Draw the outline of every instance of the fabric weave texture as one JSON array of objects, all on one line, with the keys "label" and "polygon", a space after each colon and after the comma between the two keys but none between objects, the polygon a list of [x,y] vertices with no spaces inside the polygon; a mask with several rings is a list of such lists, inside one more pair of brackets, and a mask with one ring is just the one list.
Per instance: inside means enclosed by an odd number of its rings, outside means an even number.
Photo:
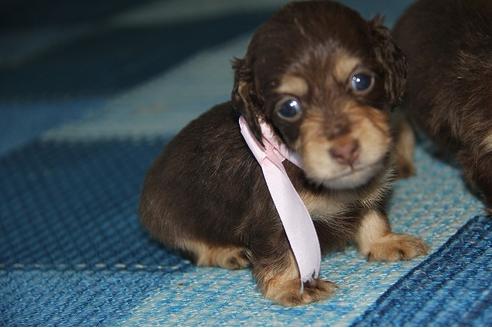
[{"label": "fabric weave texture", "polygon": [[[275,305],[261,296],[249,270],[230,271],[217,268],[199,268],[150,239],[138,222],[138,198],[146,170],[168,141],[188,122],[212,106],[229,98],[233,80],[230,59],[243,56],[252,31],[287,1],[277,0],[189,0],[27,1],[5,0],[0,11],[0,116],[0,324],[7,326],[108,326],[168,325],[173,326],[211,326],[450,325],[491,325],[491,219],[483,214],[482,205],[463,184],[460,171],[452,164],[438,160],[422,139],[416,151],[417,176],[397,182],[388,209],[394,230],[421,236],[431,247],[430,255],[410,261],[391,263],[368,262],[353,248],[323,257],[320,276],[336,283],[340,288],[331,299],[294,309]],[[390,26],[411,1],[382,1],[348,0],[342,2],[358,10],[367,18],[381,12]]]}]

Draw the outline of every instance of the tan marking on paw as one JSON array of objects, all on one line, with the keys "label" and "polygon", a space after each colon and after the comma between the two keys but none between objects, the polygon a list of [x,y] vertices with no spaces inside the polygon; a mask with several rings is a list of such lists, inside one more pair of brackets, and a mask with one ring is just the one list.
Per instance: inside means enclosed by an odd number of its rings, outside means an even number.
[{"label": "tan marking on paw", "polygon": [[384,215],[376,211],[372,210],[365,214],[361,221],[360,227],[356,235],[356,239],[360,252],[370,260],[381,261],[391,261],[408,260],[418,256],[427,254],[428,247],[421,239],[409,235],[392,233],[387,219]]},{"label": "tan marking on paw", "polygon": [[264,266],[261,269],[257,267],[253,269],[260,289],[265,297],[283,306],[296,306],[310,303],[325,299],[334,293],[336,286],[334,283],[320,279],[317,279],[308,284],[304,284],[303,292],[301,294],[301,285],[298,268],[292,253],[291,250],[288,255],[272,265]]},{"label": "tan marking on paw", "polygon": [[299,278],[294,280],[278,282],[276,282],[275,287],[270,287],[275,284],[271,283],[265,294],[266,297],[279,304],[285,306],[297,306],[316,302],[327,298],[333,294],[337,287],[334,283],[320,279],[317,279],[308,284],[304,284],[303,292],[301,294]]},{"label": "tan marking on paw", "polygon": [[212,246],[199,241],[193,241],[188,240],[182,243],[184,249],[194,254],[196,261],[196,265],[201,266],[216,266],[232,270],[245,268],[249,266],[250,262],[248,258],[248,250],[242,247],[230,246]]},{"label": "tan marking on paw", "polygon": [[366,257],[369,253],[373,244],[379,240],[384,236],[389,234],[391,230],[388,222],[385,216],[377,211],[371,210],[366,213],[362,219],[360,225],[359,229],[356,236],[356,241],[358,245],[360,252]]},{"label": "tan marking on paw", "polygon": [[367,258],[372,261],[390,261],[409,260],[418,256],[427,254],[429,247],[420,239],[410,235],[390,233],[380,239],[371,246],[370,251]]}]

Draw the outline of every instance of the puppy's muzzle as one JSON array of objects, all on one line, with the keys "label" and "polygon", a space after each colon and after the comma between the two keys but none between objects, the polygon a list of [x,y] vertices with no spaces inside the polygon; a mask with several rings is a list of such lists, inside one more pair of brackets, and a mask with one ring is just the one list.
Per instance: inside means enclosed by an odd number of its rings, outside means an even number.
[{"label": "puppy's muzzle", "polygon": [[328,151],[330,156],[338,163],[342,165],[346,165],[352,167],[354,166],[354,164],[359,157],[360,153],[360,145],[358,140],[351,138],[346,138],[335,143]]}]

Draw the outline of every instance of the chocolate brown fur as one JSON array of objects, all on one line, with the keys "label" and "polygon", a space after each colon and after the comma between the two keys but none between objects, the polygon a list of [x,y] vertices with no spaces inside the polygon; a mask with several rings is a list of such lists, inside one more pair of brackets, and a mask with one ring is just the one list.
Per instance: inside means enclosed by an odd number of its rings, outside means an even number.
[{"label": "chocolate brown fur", "polygon": [[482,192],[489,212],[492,208],[492,2],[488,0],[423,0],[417,2],[404,14],[395,27],[394,36],[408,58],[408,88],[403,107],[413,123],[426,133],[442,150],[454,156],[462,166],[468,182]]},{"label": "chocolate brown fur", "polygon": [[[389,124],[389,111],[398,101],[403,90],[405,63],[400,51],[391,42],[388,31],[381,26],[378,19],[367,23],[355,12],[329,0],[288,4],[254,34],[245,58],[234,61],[235,81],[231,101],[214,107],[184,128],[167,146],[151,167],[145,180],[140,205],[141,220],[152,236],[168,247],[187,253],[199,265],[214,265],[229,268],[240,268],[250,264],[260,290],[267,297],[283,305],[299,305],[326,298],[334,291],[334,284],[319,279],[306,286],[304,293],[300,292],[299,273],[287,239],[258,164],[240,134],[238,119],[242,114],[260,141],[262,136],[257,122],[262,120],[273,128],[280,140],[302,157],[305,166],[304,171],[285,161],[286,170],[313,218],[323,253],[344,247],[348,242],[357,242],[366,257],[377,251],[379,260],[395,260],[402,252],[414,256],[425,253],[426,247],[418,238],[391,233],[384,211],[384,203],[394,175],[392,166],[394,156],[392,131]],[[374,73],[375,85],[366,95],[355,95],[348,86],[352,72],[361,67]],[[303,107],[302,117],[294,122],[284,121],[275,110],[278,101],[287,95],[299,99]],[[357,146],[349,158],[344,152],[348,144]]]}]

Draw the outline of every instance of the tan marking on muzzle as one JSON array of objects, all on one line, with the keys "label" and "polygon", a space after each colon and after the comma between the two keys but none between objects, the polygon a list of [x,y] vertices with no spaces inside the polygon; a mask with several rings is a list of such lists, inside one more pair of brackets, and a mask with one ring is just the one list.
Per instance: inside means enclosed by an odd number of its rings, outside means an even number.
[{"label": "tan marking on muzzle", "polygon": [[[340,185],[329,181],[333,178],[338,178],[343,175],[350,174],[348,165],[338,162],[330,153],[330,149],[340,140],[347,138],[352,142],[357,142],[359,146],[357,158],[353,162],[354,168],[374,167],[384,159],[391,147],[392,140],[390,130],[388,114],[372,107],[364,107],[352,102],[347,102],[339,115],[345,115],[350,123],[350,127],[347,132],[332,140],[327,139],[326,122],[327,116],[320,110],[311,110],[307,112],[300,129],[300,140],[298,150],[302,157],[306,174],[311,180],[332,186]],[[352,176],[353,180],[347,179],[342,184],[348,187],[352,184],[355,186],[360,183],[365,183],[373,174],[377,173],[377,168],[373,171],[367,170],[362,173],[355,172]]]},{"label": "tan marking on muzzle", "polygon": [[351,106],[346,111],[353,125],[352,132],[352,136],[360,142],[364,153],[375,154],[379,154],[387,152],[392,141],[390,130],[389,116],[387,113],[371,107]]}]

